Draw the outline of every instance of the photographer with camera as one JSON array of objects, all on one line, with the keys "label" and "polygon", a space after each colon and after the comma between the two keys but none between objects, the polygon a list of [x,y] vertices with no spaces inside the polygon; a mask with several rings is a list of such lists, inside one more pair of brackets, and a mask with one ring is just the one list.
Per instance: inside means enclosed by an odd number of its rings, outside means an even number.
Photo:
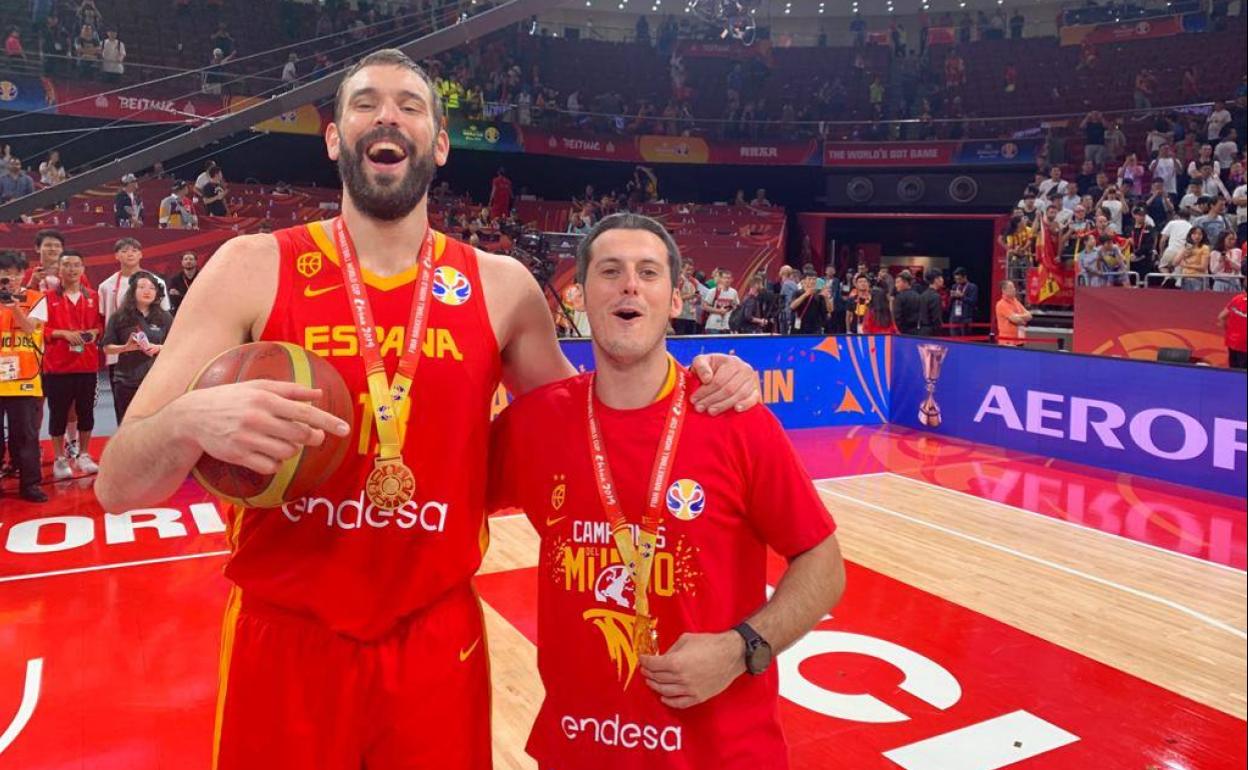
[{"label": "photographer with camera", "polygon": [[19,477],[19,497],[33,503],[45,503],[49,497],[40,489],[41,471],[38,438],[41,414],[40,399],[43,394],[41,386],[39,352],[42,342],[42,328],[47,316],[47,305],[41,292],[20,286],[27,259],[17,251],[0,252],[0,420],[7,423],[8,450]]},{"label": "photographer with camera", "polygon": [[88,475],[99,470],[89,452],[94,420],[99,352],[97,341],[101,334],[103,323],[98,295],[82,285],[83,259],[78,251],[66,250],[61,257],[61,287],[47,295],[47,320],[45,328],[45,351],[43,365],[43,384],[49,407],[49,427],[55,455],[53,474],[56,480],[70,479],[73,475],[65,449],[65,434],[70,408],[75,408],[80,439],[80,450],[76,458],[78,470]]}]

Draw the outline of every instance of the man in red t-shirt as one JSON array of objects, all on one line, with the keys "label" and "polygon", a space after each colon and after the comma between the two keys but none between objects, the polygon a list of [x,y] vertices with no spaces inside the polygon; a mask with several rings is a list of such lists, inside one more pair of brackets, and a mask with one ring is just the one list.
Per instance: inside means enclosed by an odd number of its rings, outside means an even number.
[{"label": "man in red t-shirt", "polygon": [[1242,291],[1230,300],[1217,319],[1217,324],[1224,329],[1224,337],[1227,348],[1230,368],[1248,369],[1248,313],[1248,294]]},{"label": "man in red t-shirt", "polygon": [[[538,661],[546,696],[526,748],[544,770],[756,770],[788,768],[786,745],[778,719],[778,677],[770,658],[804,635],[840,599],[845,575],[833,522],[775,417],[764,407],[713,419],[690,409],[686,398],[694,381],[666,352],[664,332],[680,309],[678,248],[660,224],[646,217],[622,213],[599,222],[579,248],[577,272],[593,334],[596,371],[547,385],[520,398],[502,413],[494,427],[489,508],[521,507],[540,535]],[[768,546],[790,561],[771,601],[766,600],[766,557]]]},{"label": "man in red t-shirt", "polygon": [[497,174],[492,181],[489,203],[491,219],[502,219],[507,217],[511,211],[513,194],[511,180],[507,177],[503,168],[499,168]]}]

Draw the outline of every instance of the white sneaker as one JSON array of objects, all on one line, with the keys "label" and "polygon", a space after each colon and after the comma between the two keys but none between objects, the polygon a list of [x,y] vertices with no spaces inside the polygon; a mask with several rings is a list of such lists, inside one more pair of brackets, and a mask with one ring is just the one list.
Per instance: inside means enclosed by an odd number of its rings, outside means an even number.
[{"label": "white sneaker", "polygon": [[76,464],[79,471],[84,474],[94,474],[98,472],[98,466],[89,454],[84,452],[79,454],[76,460]]},{"label": "white sneaker", "polygon": [[73,477],[73,471],[70,466],[67,458],[61,457],[56,459],[53,465],[53,475],[55,480],[66,480]]}]

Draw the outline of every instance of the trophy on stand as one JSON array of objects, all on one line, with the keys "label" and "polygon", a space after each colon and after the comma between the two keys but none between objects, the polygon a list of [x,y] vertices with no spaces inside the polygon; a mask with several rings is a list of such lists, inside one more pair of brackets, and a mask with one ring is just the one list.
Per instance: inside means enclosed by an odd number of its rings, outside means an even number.
[{"label": "trophy on stand", "polygon": [[939,427],[941,423],[941,414],[940,409],[934,397],[937,381],[940,376],[942,365],[949,349],[945,346],[934,344],[921,344],[916,347],[922,363],[923,372],[926,383],[926,397],[920,405],[918,418],[921,425],[931,428]]}]

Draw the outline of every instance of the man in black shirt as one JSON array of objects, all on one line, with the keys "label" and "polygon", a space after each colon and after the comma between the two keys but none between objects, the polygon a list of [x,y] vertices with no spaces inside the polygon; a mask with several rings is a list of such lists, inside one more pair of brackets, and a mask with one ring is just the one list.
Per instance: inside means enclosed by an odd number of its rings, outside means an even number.
[{"label": "man in black shirt", "polygon": [[1097,177],[1095,165],[1091,160],[1085,160],[1079,173],[1076,178],[1076,185],[1079,196],[1091,195],[1091,189],[1096,185]]},{"label": "man in black shirt", "polygon": [[893,307],[894,321],[900,333],[905,334],[918,334],[920,327],[921,301],[919,296],[913,289],[914,279],[910,271],[906,270],[898,274],[895,279],[896,295],[893,301]]},{"label": "man in black shirt", "polygon": [[1154,179],[1149,197],[1145,200],[1147,215],[1152,218],[1155,227],[1162,228],[1174,215],[1175,210],[1173,201],[1165,191],[1164,180]]},{"label": "man in black shirt", "polygon": [[115,195],[114,204],[115,224],[119,227],[139,227],[143,225],[142,216],[142,203],[137,196],[138,183],[134,174],[127,174],[122,177],[122,189]]},{"label": "man in black shirt", "polygon": [[[1157,230],[1148,224],[1149,211],[1143,206],[1137,205],[1133,210],[1131,227],[1128,237],[1131,243],[1131,261],[1129,269],[1139,275],[1138,281],[1142,283],[1146,275],[1157,271]],[[1166,198],[1163,190],[1162,197]]]},{"label": "man in black shirt", "polygon": [[916,289],[924,289],[919,293],[920,303],[919,325],[918,334],[924,336],[938,336],[941,332],[943,323],[940,290],[943,286],[943,276],[936,272],[925,287],[920,281]]},{"label": "man in black shirt", "polygon": [[211,171],[208,183],[203,186],[203,202],[209,215],[216,216],[227,216],[229,212],[225,200],[227,191],[223,184],[223,173],[219,167]]},{"label": "man in black shirt", "polygon": [[193,252],[185,252],[181,258],[181,270],[168,278],[166,282],[171,306],[171,312],[176,315],[178,309],[189,289],[198,272],[198,264],[197,255]]}]

